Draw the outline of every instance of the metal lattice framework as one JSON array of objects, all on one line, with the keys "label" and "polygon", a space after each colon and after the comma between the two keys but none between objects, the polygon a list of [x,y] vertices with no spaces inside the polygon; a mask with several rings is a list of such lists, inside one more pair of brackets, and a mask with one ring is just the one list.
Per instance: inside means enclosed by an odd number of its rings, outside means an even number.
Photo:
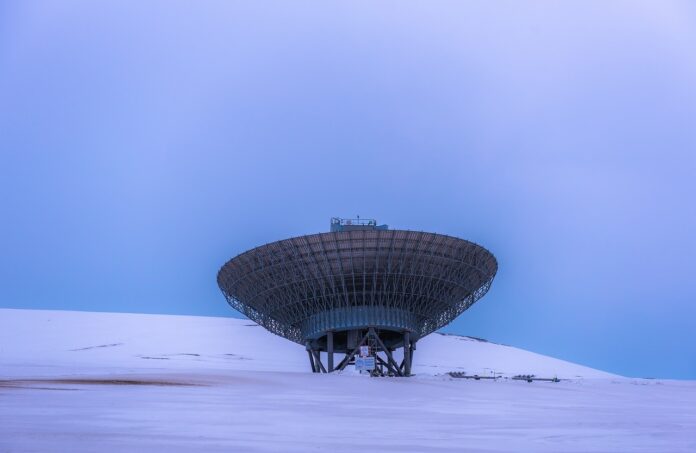
[{"label": "metal lattice framework", "polygon": [[[373,331],[384,340],[383,351],[407,343],[400,338],[386,336],[376,331],[409,332],[414,341],[446,325],[486,294],[497,271],[497,261],[490,252],[475,243],[445,235],[414,231],[366,229],[323,233],[296,237],[267,244],[241,254],[226,263],[218,272],[218,284],[230,305],[270,331],[314,350],[325,350],[327,332]],[[351,339],[347,339],[336,347],[345,351],[352,349]]]}]

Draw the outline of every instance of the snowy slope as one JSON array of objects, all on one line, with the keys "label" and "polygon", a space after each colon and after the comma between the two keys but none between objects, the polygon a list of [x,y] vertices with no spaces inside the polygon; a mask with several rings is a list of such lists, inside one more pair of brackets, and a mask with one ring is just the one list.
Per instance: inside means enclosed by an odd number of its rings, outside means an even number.
[{"label": "snowy slope", "polygon": [[[414,378],[372,378],[351,373],[324,375],[310,373],[304,348],[273,335],[247,320],[176,316],[14,310],[0,309],[0,453],[35,452],[301,452],[316,451],[339,452],[371,451],[392,452],[695,452],[696,444],[696,382],[627,379],[522,350],[462,337],[435,334],[418,343]],[[584,377],[557,382],[481,381],[452,378],[442,373],[459,368],[471,373],[495,372]]]},{"label": "snowy slope", "polygon": [[[0,363],[5,374],[52,374],[55,368],[69,367],[98,370],[102,368],[200,370],[205,369],[310,372],[305,348],[272,334],[250,321],[230,318],[54,311],[0,309]],[[418,343],[413,370],[416,375],[432,375],[455,371],[464,371],[469,374],[489,375],[493,371],[504,375],[527,374],[564,378],[599,378],[616,377],[611,374],[515,348],[454,335],[431,334]]]}]

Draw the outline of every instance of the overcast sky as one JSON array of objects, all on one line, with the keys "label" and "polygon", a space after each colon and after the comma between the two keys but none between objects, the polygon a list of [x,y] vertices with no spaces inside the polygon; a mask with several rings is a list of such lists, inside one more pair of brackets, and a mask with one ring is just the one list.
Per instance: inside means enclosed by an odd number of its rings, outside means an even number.
[{"label": "overcast sky", "polygon": [[236,316],[216,286],[216,272],[227,259],[254,246],[296,235],[328,231],[330,216],[375,218],[391,227],[445,233],[478,242],[496,254],[500,270],[488,295],[446,328],[631,376],[696,378],[696,205],[696,5],[692,2],[649,1],[507,2],[326,2],[20,1],[0,3],[0,307],[8,307]]}]

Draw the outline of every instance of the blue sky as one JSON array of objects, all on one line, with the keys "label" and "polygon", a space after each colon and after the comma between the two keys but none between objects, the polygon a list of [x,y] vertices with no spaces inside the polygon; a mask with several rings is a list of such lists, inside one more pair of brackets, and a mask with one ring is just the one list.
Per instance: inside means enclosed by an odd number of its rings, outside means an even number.
[{"label": "blue sky", "polygon": [[478,242],[496,254],[501,268],[489,294],[445,330],[478,336],[631,376],[696,378],[696,280],[694,276],[696,249],[696,8],[692,2],[237,2],[74,2],[3,2],[0,11],[0,307],[10,307],[234,316],[215,284],[216,271],[227,259],[253,246],[291,236],[328,230],[330,216],[371,216],[393,227],[446,233]]}]

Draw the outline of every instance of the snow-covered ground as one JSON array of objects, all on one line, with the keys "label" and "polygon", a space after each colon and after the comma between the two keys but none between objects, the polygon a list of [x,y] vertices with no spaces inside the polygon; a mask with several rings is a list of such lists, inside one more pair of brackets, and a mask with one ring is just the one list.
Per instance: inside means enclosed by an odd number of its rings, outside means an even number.
[{"label": "snow-covered ground", "polygon": [[[595,451],[696,452],[696,382],[630,379],[514,348],[464,337],[434,334],[420,341],[416,352],[413,378],[370,378],[352,373],[318,375],[310,373],[305,349],[268,332],[250,321],[225,318],[0,309],[0,452],[41,451],[441,451]],[[529,374],[566,379],[560,382],[482,381],[449,378],[446,371],[464,371],[468,374]]]},{"label": "snow-covered ground", "polygon": [[[36,376],[72,373],[115,371],[127,372],[145,370],[173,370],[189,372],[244,370],[254,371],[309,372],[310,366],[305,348],[272,334],[251,321],[231,318],[55,311],[0,309],[0,361],[4,375]],[[527,374],[564,378],[608,378],[617,376],[597,370],[511,347],[460,336],[435,333],[418,342],[413,371],[419,375],[443,374],[449,371],[464,371],[468,374],[490,375],[493,371],[504,375]]]}]

